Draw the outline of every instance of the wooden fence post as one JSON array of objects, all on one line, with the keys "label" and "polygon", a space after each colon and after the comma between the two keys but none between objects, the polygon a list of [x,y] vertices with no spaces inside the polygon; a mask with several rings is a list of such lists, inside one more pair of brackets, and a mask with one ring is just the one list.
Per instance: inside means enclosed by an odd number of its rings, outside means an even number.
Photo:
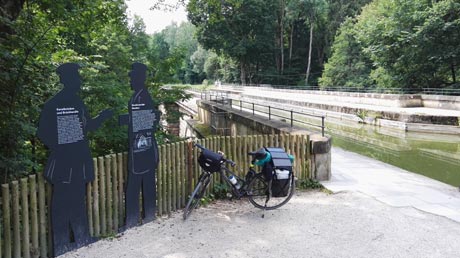
[{"label": "wooden fence post", "polygon": [[124,208],[123,201],[124,195],[123,197],[124,191],[124,186],[123,184],[124,180],[123,173],[126,168],[123,165],[123,154],[118,152],[117,156],[117,160],[118,184],[118,205],[119,213],[118,211],[119,217],[119,222],[118,227],[119,227],[123,226],[124,222]]},{"label": "wooden fence post", "polygon": [[28,184],[28,178],[23,178],[20,180],[21,186],[21,209],[22,239],[22,249],[23,257],[25,258],[29,258],[30,256],[30,234],[29,236],[30,231],[29,210],[28,195],[29,191]]},{"label": "wooden fence post", "polygon": [[167,145],[165,144],[161,146],[163,150],[162,151],[163,155],[161,155],[162,159],[162,195],[163,211],[163,215],[168,214],[168,202],[167,198],[168,190],[168,177],[167,179],[168,173],[167,175],[168,169],[168,163],[167,158],[168,160],[167,153]]},{"label": "wooden fence post", "polygon": [[[94,231],[93,220],[94,222],[93,215],[93,208],[92,210],[93,204],[93,198],[92,191],[93,185],[91,182],[86,184],[86,203],[88,222],[89,228],[89,232],[92,237],[94,235]],[[95,177],[94,181],[96,179]]]},{"label": "wooden fence post", "polygon": [[13,257],[18,258],[21,256],[21,252],[20,233],[20,224],[19,203],[19,189],[18,182],[16,181],[11,182],[12,188],[12,202],[13,220],[12,224],[13,228]]},{"label": "wooden fence post", "polygon": [[188,143],[186,142],[185,141],[183,145],[182,145],[183,161],[184,161],[183,166],[183,172],[184,170],[183,176],[182,183],[183,181],[182,192],[182,208],[185,207],[187,200],[188,200],[187,195],[187,180],[189,171],[188,164]]},{"label": "wooden fence post", "polygon": [[171,213],[171,199],[172,193],[171,195],[172,190],[171,173],[171,158],[172,160],[171,153],[171,144],[167,144],[166,147],[166,160],[167,162],[166,169],[165,173],[167,181],[167,191],[166,200],[167,205],[166,210],[168,215],[172,214]]},{"label": "wooden fence post", "polygon": [[98,161],[99,183],[99,200],[100,216],[101,230],[100,235],[104,236],[107,234],[106,211],[106,195],[105,197],[106,192],[105,185],[106,187],[105,179],[104,158],[102,157],[98,157]]},{"label": "wooden fence post", "polygon": [[2,212],[3,220],[4,248],[4,257],[7,258],[11,258],[12,251],[11,240],[11,222],[10,201],[10,191],[9,186],[8,184],[4,184],[0,187],[2,187]]},{"label": "wooden fence post", "polygon": [[48,255],[48,244],[47,239],[48,241],[47,232],[48,220],[46,214],[46,206],[46,197],[45,193],[46,193],[45,183],[43,175],[39,175],[38,178],[38,201],[39,223],[39,239],[40,253],[40,257],[47,257]]},{"label": "wooden fence post", "polygon": [[117,234],[119,226],[119,220],[118,222],[119,217],[118,210],[118,190],[117,192],[118,179],[117,175],[118,175],[117,157],[115,154],[111,154],[111,158],[112,164],[111,163],[112,170],[111,177],[112,187],[111,185],[112,192],[111,190],[112,198],[112,209],[113,207],[112,213],[113,211],[112,217],[111,217],[113,221],[112,226],[112,232]]},{"label": "wooden fence post", "polygon": [[30,177],[29,175],[30,189],[30,202],[31,224],[31,234],[32,240],[31,238],[32,245],[31,254],[32,254],[34,258],[38,258],[39,256],[39,241],[38,220],[38,209],[37,194],[37,190],[36,175],[31,175]]},{"label": "wooden fence post", "polygon": [[159,163],[156,172],[156,179],[157,185],[156,189],[157,197],[157,210],[158,216],[161,216],[163,212],[162,201],[162,171],[163,167],[162,160],[162,146],[158,146],[159,156]]},{"label": "wooden fence post", "polygon": [[100,204],[99,195],[99,189],[100,175],[98,162],[99,158],[93,158],[93,162],[95,177],[93,182],[92,183],[93,197],[92,202],[93,200],[93,222],[94,224],[92,225],[93,229],[93,236],[100,236],[101,232],[100,228],[100,215],[99,202]]},{"label": "wooden fence post", "polygon": [[193,147],[193,142],[188,142],[187,145],[187,175],[186,179],[187,181],[187,185],[186,198],[188,198],[188,194],[192,192],[193,190]]},{"label": "wooden fence post", "polygon": [[122,225],[125,225],[126,211],[125,209],[126,205],[126,199],[125,193],[127,181],[128,173],[129,173],[128,162],[128,152],[123,152],[122,155],[123,164],[122,167],[123,167],[122,172],[122,197],[123,195],[122,199],[124,201],[120,204],[122,204],[123,217],[122,215]]},{"label": "wooden fence post", "polygon": [[174,168],[175,180],[175,209],[176,211],[180,209],[181,205],[180,191],[181,187],[180,183],[181,177],[182,172],[181,171],[182,162],[180,154],[180,144],[181,143],[178,142],[174,143],[174,148],[175,150],[173,154],[174,154],[175,164]]},{"label": "wooden fence post", "polygon": [[107,222],[106,234],[111,234],[113,231],[113,220],[112,199],[112,185],[111,180],[112,170],[112,156],[107,154],[104,158],[106,187],[106,224]]},{"label": "wooden fence post", "polygon": [[[198,159],[197,161],[198,153],[198,148],[192,148],[192,153],[193,157],[192,160],[193,164],[192,171],[192,177],[190,178],[191,186],[191,191],[188,193],[191,194],[197,182],[198,181],[196,181],[198,177],[197,175],[199,172]],[[199,144],[202,144],[202,140],[197,140],[198,145]]]}]

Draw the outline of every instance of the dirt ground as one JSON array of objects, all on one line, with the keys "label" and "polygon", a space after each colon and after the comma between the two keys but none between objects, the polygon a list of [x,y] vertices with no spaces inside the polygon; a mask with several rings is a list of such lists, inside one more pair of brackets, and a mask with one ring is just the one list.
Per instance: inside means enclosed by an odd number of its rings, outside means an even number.
[{"label": "dirt ground", "polygon": [[410,207],[398,208],[390,207],[362,194],[344,192],[336,194],[329,194],[317,191],[298,192],[288,204],[279,209],[265,212],[265,218],[261,218],[262,211],[253,207],[247,200],[233,201],[219,201],[195,211],[186,222],[182,218],[182,213],[174,213],[168,218],[159,218],[155,221],[127,231],[111,239],[106,239],[72,252],[65,254],[60,258],[104,258],[130,257],[135,258],[194,258],[255,257],[265,258],[320,257],[401,257],[460,258],[460,224],[446,218],[419,211]]}]

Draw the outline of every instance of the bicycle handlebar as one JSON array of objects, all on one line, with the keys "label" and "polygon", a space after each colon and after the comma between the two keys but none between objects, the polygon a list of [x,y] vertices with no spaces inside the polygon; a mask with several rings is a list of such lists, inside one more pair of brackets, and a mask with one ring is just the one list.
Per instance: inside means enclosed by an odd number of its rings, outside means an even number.
[{"label": "bicycle handlebar", "polygon": [[234,161],[227,159],[225,159],[225,162],[228,163],[233,167],[235,167],[236,163]]},{"label": "bicycle handlebar", "polygon": [[[233,167],[237,164],[233,161],[232,160],[223,158],[224,162],[229,164]],[[199,144],[195,143],[194,142],[194,146],[197,147],[202,150],[207,150],[212,151],[208,149]]]},{"label": "bicycle handlebar", "polygon": [[202,150],[203,150],[207,149],[199,144],[195,143],[194,143],[194,147],[197,147]]}]

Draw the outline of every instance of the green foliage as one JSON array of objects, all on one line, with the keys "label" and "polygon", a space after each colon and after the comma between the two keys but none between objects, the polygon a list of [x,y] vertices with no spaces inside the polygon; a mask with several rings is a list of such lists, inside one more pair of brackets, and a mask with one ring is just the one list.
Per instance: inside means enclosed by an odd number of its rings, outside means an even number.
[{"label": "green foliage", "polygon": [[304,179],[299,182],[299,188],[302,189],[324,189],[324,186],[322,185],[317,181],[313,179]]},{"label": "green foliage", "polygon": [[238,60],[241,70],[241,79],[243,83],[250,74],[250,65],[261,61],[265,53],[269,52],[273,47],[272,37],[274,33],[273,21],[275,20],[275,1],[246,0],[226,1],[227,2],[215,1],[191,0],[187,7],[189,20],[197,27],[197,38],[204,48],[213,50],[217,53],[227,55],[233,59]]},{"label": "green foliage", "polygon": [[369,110],[364,109],[360,109],[356,112],[356,116],[360,118],[362,120],[359,122],[364,123],[365,123],[365,120],[368,115],[369,111]]},{"label": "green foliage", "polygon": [[198,131],[201,136],[205,137],[212,136],[213,134],[211,129],[210,126],[203,124],[196,124],[194,129]]},{"label": "green foliage", "polygon": [[443,87],[460,88],[457,78],[459,72],[460,54],[458,46],[460,42],[460,2],[453,0],[438,1],[418,0],[375,0],[364,8],[361,14],[354,23],[348,21],[343,24],[334,44],[332,56],[326,66],[321,82],[321,87],[336,86],[343,86],[361,88],[365,88],[370,86],[374,88],[395,89],[401,88],[406,91],[420,90],[422,88],[438,88]]},{"label": "green foliage", "polygon": [[224,183],[215,183],[214,186],[212,190],[212,194],[215,200],[216,199],[223,199],[227,198],[227,195],[230,191],[228,184]]},{"label": "green foliage", "polygon": [[200,204],[203,206],[206,206],[214,201],[215,199],[212,194],[211,194],[207,196],[203,196],[200,200]]},{"label": "green foliage", "polygon": [[371,67],[371,62],[369,58],[362,53],[362,47],[355,36],[357,32],[355,30],[353,19],[347,19],[342,25],[339,30],[332,48],[332,55],[325,67],[323,74],[319,82],[322,89],[326,89],[330,87],[342,87],[358,89],[364,89],[372,86],[374,82],[370,79]]},{"label": "green foliage", "polygon": [[[75,62],[81,64],[82,90],[81,95],[89,111],[94,116],[103,109],[110,108],[114,109],[114,116],[89,137],[93,155],[98,156],[127,150],[127,128],[118,126],[117,116],[127,112],[127,104],[132,93],[129,84],[128,72],[133,61],[145,62],[150,67],[160,66],[164,74],[170,75],[169,71],[175,72],[176,67],[182,67],[182,49],[174,50],[171,55],[163,59],[152,59],[150,55],[156,46],[145,32],[145,24],[137,17],[130,28],[127,23],[124,0],[86,0],[82,1],[70,0],[45,0],[43,1],[30,1],[21,8],[18,16],[2,17],[0,39],[0,93],[2,97],[0,101],[0,140],[2,144],[0,148],[0,181],[4,182],[28,173],[41,171],[46,161],[47,151],[36,137],[35,133],[42,105],[62,88],[55,72],[57,66],[65,62]],[[183,99],[187,96],[179,89],[157,93],[154,98],[158,103],[174,103],[174,98]],[[168,81],[159,72],[157,84]],[[163,132],[158,132],[164,138],[173,138]],[[3,31],[5,21],[11,29]],[[151,75],[148,80],[156,80]]]}]

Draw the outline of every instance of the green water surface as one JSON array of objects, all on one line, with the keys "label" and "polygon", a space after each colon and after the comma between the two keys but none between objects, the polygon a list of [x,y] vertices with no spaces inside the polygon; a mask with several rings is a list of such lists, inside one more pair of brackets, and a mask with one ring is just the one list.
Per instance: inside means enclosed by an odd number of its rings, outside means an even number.
[{"label": "green water surface", "polygon": [[367,125],[338,122],[336,121],[332,123],[327,123],[328,133],[333,137],[333,145],[338,147],[370,157],[415,173],[421,174],[454,186],[460,186],[460,135],[450,135],[407,132],[391,129],[386,129]]}]

